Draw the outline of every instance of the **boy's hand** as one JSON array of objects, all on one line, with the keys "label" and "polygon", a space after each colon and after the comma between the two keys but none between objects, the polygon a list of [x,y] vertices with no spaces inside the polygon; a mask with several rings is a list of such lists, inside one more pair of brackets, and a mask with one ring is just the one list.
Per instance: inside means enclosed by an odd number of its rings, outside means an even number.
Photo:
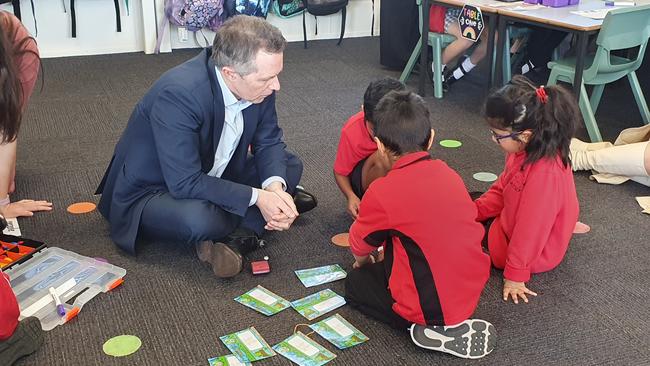
[{"label": "boy's hand", "polygon": [[537,294],[526,287],[524,282],[517,282],[506,279],[504,279],[503,296],[503,301],[508,301],[508,297],[511,296],[515,304],[518,304],[518,297],[521,297],[525,303],[528,303],[528,299],[526,295],[528,294],[533,296],[537,296]]},{"label": "boy's hand", "polygon": [[367,264],[371,264],[375,263],[375,258],[369,255],[368,255],[364,257],[359,257],[355,255],[355,261],[353,265],[353,269],[358,269],[362,267]]},{"label": "boy's hand", "polygon": [[358,216],[359,210],[360,199],[355,195],[353,193],[348,199],[348,204],[347,209],[349,214],[356,220]]},{"label": "boy's hand", "polygon": [[5,218],[26,217],[33,216],[34,212],[43,211],[52,211],[52,203],[42,200],[37,201],[33,200],[26,199],[19,201],[10,203],[2,208],[1,212]]}]

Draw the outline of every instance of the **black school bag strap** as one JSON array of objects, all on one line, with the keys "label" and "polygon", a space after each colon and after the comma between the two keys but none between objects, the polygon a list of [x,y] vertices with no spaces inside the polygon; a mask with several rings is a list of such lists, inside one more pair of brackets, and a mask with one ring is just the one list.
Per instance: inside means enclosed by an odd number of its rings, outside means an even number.
[{"label": "black school bag strap", "polygon": [[[75,4],[75,0],[70,0],[70,8],[71,24],[72,38],[76,38],[76,17]],[[117,32],[121,32],[121,21],[119,4],[119,0],[114,0],[115,11],[116,17]],[[128,2],[127,5],[128,7]]]}]

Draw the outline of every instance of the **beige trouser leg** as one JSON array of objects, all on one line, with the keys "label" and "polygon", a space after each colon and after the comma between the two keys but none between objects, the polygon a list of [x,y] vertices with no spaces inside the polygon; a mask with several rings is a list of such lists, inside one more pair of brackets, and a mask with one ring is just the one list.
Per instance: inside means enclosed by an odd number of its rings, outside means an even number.
[{"label": "beige trouser leg", "polygon": [[643,142],[616,146],[606,147],[596,150],[590,150],[591,147],[597,148],[602,146],[588,146],[593,144],[582,143],[578,140],[572,141],[570,154],[573,170],[594,170],[600,173],[605,173],[625,176],[644,185],[650,185],[650,178],[644,164],[645,150],[650,142]]}]

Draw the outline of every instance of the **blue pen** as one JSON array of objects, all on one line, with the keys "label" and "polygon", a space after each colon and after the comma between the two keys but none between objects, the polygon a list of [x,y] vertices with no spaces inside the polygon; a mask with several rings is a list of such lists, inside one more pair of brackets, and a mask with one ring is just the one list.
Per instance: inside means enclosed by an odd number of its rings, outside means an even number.
[{"label": "blue pen", "polygon": [[66,313],[64,306],[63,306],[59,297],[56,292],[56,291],[53,287],[49,287],[49,291],[54,300],[57,309],[57,313],[61,316],[64,316]]}]

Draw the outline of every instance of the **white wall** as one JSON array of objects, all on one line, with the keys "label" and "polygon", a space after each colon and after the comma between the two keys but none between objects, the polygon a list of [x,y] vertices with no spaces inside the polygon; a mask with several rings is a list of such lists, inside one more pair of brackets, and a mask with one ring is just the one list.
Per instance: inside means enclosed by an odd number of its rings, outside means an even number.
[{"label": "white wall", "polygon": [[[71,24],[68,0],[34,0],[38,30],[37,41],[42,58],[144,51],[151,54],[155,46],[159,25],[163,16],[163,0],[129,0],[129,16],[124,1],[120,0],[122,32],[116,32],[115,12],[113,0],[76,0],[77,38],[71,38]],[[347,11],[345,38],[371,35],[372,0],[350,0]],[[307,40],[324,39],[338,39],[340,32],[341,13],[329,16],[318,17],[318,35],[314,35],[315,21],[313,16],[307,14]],[[299,41],[303,39],[301,15],[286,20],[269,13],[268,21],[277,26],[289,41]],[[168,52],[172,49],[205,46],[205,42],[199,33],[196,38],[201,42],[196,42],[192,33],[187,41],[181,42],[178,35],[178,30],[173,26],[164,34],[161,52]],[[23,22],[33,35],[36,33],[29,0],[22,0],[21,6]],[[379,0],[375,5],[375,35],[379,35]],[[0,10],[13,11],[11,4],[0,5]],[[203,30],[210,43],[213,38],[213,32]],[[68,12],[64,12],[64,1]]]}]

